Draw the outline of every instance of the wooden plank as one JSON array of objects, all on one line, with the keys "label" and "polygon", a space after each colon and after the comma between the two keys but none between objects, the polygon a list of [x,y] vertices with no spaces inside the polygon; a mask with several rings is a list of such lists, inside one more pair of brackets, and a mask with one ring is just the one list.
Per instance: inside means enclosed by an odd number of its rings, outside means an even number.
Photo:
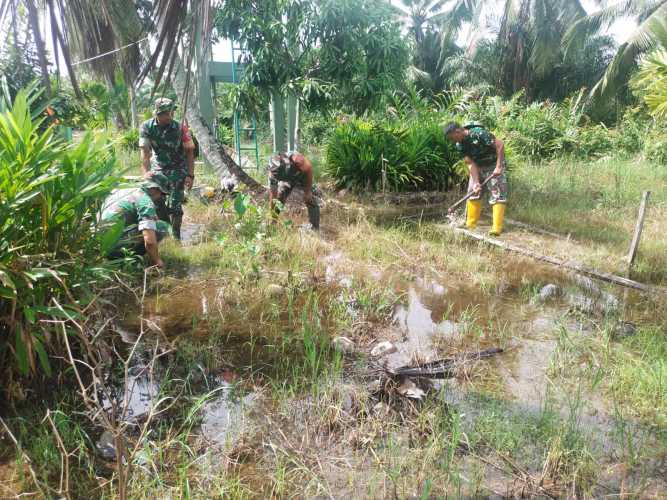
[{"label": "wooden plank", "polygon": [[647,293],[667,293],[666,289],[659,287],[652,286],[641,283],[622,277],[596,270],[580,263],[569,261],[563,261],[554,257],[543,255],[521,247],[461,228],[453,228],[441,225],[441,226],[474,239],[500,248],[504,250],[527,256],[539,261],[544,262],[601,280],[610,283],[629,288],[635,289]]},{"label": "wooden plank", "polygon": [[651,192],[646,190],[643,194],[633,237],[627,259],[630,269],[634,262],[642,233],[644,220],[649,197]]}]

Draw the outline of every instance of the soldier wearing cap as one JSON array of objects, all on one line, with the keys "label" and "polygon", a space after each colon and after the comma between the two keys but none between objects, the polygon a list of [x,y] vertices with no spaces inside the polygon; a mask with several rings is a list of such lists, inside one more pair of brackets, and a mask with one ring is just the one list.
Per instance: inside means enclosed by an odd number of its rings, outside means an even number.
[{"label": "soldier wearing cap", "polygon": [[160,211],[160,219],[170,219],[174,236],[179,240],[183,213],[182,207],[185,189],[191,189],[194,179],[194,152],[195,146],[187,127],[173,119],[176,104],[170,99],[166,98],[160,98],[155,101],[154,108],[154,117],[143,123],[140,130],[140,146],[142,150],[142,167],[145,174],[151,171],[160,171],[168,178],[170,193],[166,200],[166,208]]},{"label": "soldier wearing cap", "polygon": [[313,185],[313,170],[312,163],[303,154],[296,152],[289,152],[276,154],[270,160],[268,168],[269,188],[269,201],[272,212],[276,218],[279,211],[275,203],[276,198],[284,204],[295,186],[304,190],[304,202],[307,208],[310,226],[314,230],[318,230],[320,222],[320,212],[319,191],[317,187]]},{"label": "soldier wearing cap", "polygon": [[148,254],[151,264],[160,267],[165,266],[158,253],[158,242],[169,233],[169,225],[158,219],[156,206],[165,196],[169,195],[169,181],[166,176],[159,172],[151,172],[146,177],[140,187],[120,189],[111,194],[103,206],[100,218],[102,230],[112,232],[115,236],[115,243],[107,254],[111,258],[118,258],[122,256],[125,250],[141,255]]}]

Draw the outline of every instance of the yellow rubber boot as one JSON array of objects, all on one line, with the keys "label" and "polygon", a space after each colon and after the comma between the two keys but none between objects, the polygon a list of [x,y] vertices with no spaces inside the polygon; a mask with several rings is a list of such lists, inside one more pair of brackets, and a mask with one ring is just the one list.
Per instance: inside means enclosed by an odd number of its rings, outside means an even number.
[{"label": "yellow rubber boot", "polygon": [[481,215],[482,200],[467,200],[467,213],[466,228],[473,231],[476,227]]},{"label": "yellow rubber boot", "polygon": [[504,203],[495,203],[492,208],[493,210],[493,224],[491,229],[489,233],[492,236],[498,236],[502,233],[503,227],[503,221],[506,207]]}]

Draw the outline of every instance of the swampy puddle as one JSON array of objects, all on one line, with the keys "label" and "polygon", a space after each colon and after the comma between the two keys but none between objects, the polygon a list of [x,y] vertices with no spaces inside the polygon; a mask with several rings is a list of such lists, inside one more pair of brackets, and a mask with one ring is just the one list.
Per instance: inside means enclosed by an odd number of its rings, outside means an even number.
[{"label": "swampy puddle", "polygon": [[[306,439],[308,432],[295,430],[309,417],[298,410],[304,399],[296,393],[290,401],[273,401],[264,389],[268,381],[288,381],[293,372],[284,368],[304,365],[305,356],[302,328],[294,328],[295,319],[288,309],[303,310],[305,296],[317,297],[317,309],[310,321],[316,321],[325,332],[336,332],[336,323],[328,315],[342,303],[352,325],[363,320],[355,287],[364,280],[388,287],[397,299],[386,318],[371,325],[371,340],[355,338],[359,355],[346,359],[348,364],[367,366],[369,351],[380,341],[392,342],[397,350],[375,361],[390,368],[453,356],[461,353],[500,346],[505,351],[491,359],[476,362],[452,379],[435,384],[447,403],[457,408],[471,426],[479,413],[478,398],[493,397],[515,413],[540,415],[550,397],[550,369],[562,330],[578,336],[595,334],[591,320],[603,321],[610,308],[595,306],[603,301],[619,309],[621,300],[605,288],[523,260],[511,258],[498,262],[498,278],[492,289],[482,291],[469,283],[427,273],[406,281],[404,276],[389,276],[386,271],[354,264],[339,250],[321,258],[321,277],[302,285],[263,285],[253,296],[241,301],[230,277],[190,279],[165,286],[166,291],[147,297],[141,310],[128,310],[119,331],[131,343],[142,329],[147,337],[159,338],[174,349],[185,349],[201,363],[192,368],[201,371],[203,381],[195,386],[196,396],[206,397],[199,410],[195,436],[213,453],[227,454],[241,436],[259,428],[263,440],[275,433],[286,440]],[[583,391],[578,398],[585,401],[577,422],[600,435],[596,440],[601,449],[612,452],[614,445],[605,442],[614,429],[613,410],[607,407],[601,396]],[[161,380],[148,379],[137,366],[130,401],[132,416],[145,414],[159,391]],[[372,470],[373,464],[366,461],[357,464],[350,448],[323,433],[321,439],[330,440],[309,450],[330,466],[333,455],[358,468]],[[343,398],[342,411],[354,415],[356,393],[365,391],[367,378],[355,376],[358,370],[343,371],[342,387],[352,387]],[[236,471],[254,485],[262,482],[255,463],[263,454],[261,445]],[[488,469],[488,489],[501,492],[507,486],[508,477]],[[641,299],[630,293],[628,321],[642,322]],[[556,397],[553,403],[563,419],[568,417],[567,399]],[[540,299],[545,285],[553,285],[559,292]],[[337,475],[321,472],[335,484]],[[355,491],[342,483],[339,491]]]}]

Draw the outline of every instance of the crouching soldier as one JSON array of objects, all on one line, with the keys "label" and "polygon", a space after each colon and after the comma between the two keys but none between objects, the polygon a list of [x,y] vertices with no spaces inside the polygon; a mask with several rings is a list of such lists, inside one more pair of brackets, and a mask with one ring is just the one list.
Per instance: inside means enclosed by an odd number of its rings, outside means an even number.
[{"label": "crouching soldier", "polygon": [[116,242],[108,253],[109,258],[120,258],[125,250],[140,255],[148,254],[151,264],[161,268],[164,264],[159,255],[158,244],[169,232],[169,224],[158,219],[156,207],[165,195],[169,194],[169,180],[162,173],[154,172],[146,176],[140,187],[121,189],[111,194],[104,204],[100,218],[103,228],[118,235]]},{"label": "crouching soldier", "polygon": [[506,175],[506,165],[504,153],[504,143],[483,127],[474,124],[463,127],[453,122],[445,125],[444,132],[447,139],[456,143],[456,147],[469,167],[470,173],[468,192],[473,194],[467,202],[467,218],[466,225],[470,230],[475,230],[481,214],[483,189],[482,183],[485,179],[492,177],[487,185],[489,194],[489,203],[492,207],[493,217],[493,223],[490,233],[493,237],[502,234],[508,187]]},{"label": "crouching soldier", "polygon": [[309,221],[313,230],[318,230],[320,223],[320,212],[319,189],[313,185],[313,171],[312,164],[303,154],[297,152],[279,153],[271,158],[268,169],[269,185],[270,190],[269,197],[270,208],[276,218],[279,210],[275,203],[276,198],[284,205],[293,188],[297,187],[303,189],[304,195],[304,201],[307,208]]}]

